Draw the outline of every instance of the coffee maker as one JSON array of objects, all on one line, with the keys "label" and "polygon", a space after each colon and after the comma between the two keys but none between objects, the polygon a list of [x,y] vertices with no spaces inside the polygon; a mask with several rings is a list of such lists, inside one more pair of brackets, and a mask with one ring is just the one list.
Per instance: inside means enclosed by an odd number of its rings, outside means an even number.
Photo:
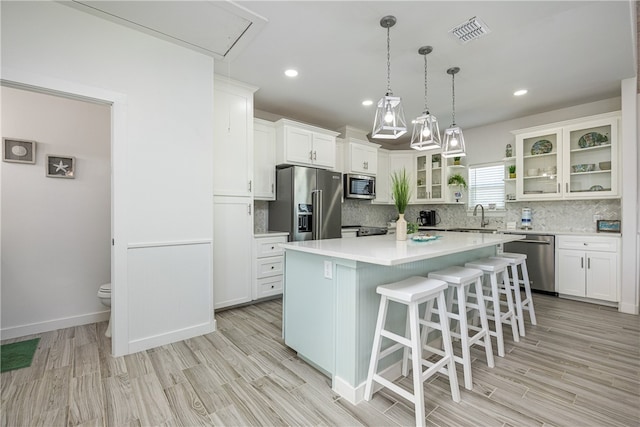
[{"label": "coffee maker", "polygon": [[418,222],[420,226],[435,226],[438,222],[436,218],[436,211],[434,210],[428,210],[426,211],[420,211],[420,215],[417,219]]}]

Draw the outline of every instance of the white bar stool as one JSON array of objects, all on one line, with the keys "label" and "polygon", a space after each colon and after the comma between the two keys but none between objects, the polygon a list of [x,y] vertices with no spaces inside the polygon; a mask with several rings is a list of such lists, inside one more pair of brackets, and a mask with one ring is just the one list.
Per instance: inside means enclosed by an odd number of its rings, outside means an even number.
[{"label": "white bar stool", "polygon": [[[527,254],[512,253],[506,252],[490,258],[503,259],[509,262],[511,269],[511,274],[510,283],[515,295],[515,302],[517,313],[520,336],[525,336],[524,315],[525,310],[529,312],[530,320],[532,325],[537,325],[536,319],[526,262]],[[520,288],[520,284],[524,284],[525,295],[525,299],[522,300]],[[521,276],[519,275],[518,266],[520,266]]]},{"label": "white bar stool", "polygon": [[[459,334],[452,331],[451,335],[461,340],[462,352],[462,357],[454,356],[454,360],[463,365],[465,388],[471,391],[473,384],[472,379],[470,347],[475,344],[484,346],[489,367],[495,367],[489,329],[482,289],[482,281],[483,271],[476,269],[454,266],[445,269],[432,272],[427,275],[431,278],[446,281],[449,285],[448,304],[448,314],[449,318],[458,320]],[[479,313],[481,328],[468,324],[468,309],[476,309]],[[453,300],[452,302],[453,292],[457,294],[457,313],[452,312]],[[423,343],[423,349],[437,353],[440,351]],[[428,312],[424,314],[426,319],[431,319],[430,307],[429,303]],[[475,298],[475,303],[468,300],[473,294]],[[468,336],[470,331],[476,332],[472,336]],[[475,293],[470,292],[472,285]]]},{"label": "white bar stool", "polygon": [[[491,293],[490,299],[493,303],[493,310],[489,310],[487,317],[494,321],[494,331],[490,330],[490,334],[496,337],[498,346],[498,355],[503,358],[505,354],[504,345],[503,331],[502,324],[511,324],[514,342],[519,342],[519,337],[517,323],[511,290],[508,281],[507,269],[509,265],[507,261],[499,259],[485,258],[464,264],[466,267],[480,269],[490,281]],[[505,312],[501,312],[500,294],[506,295],[506,303],[507,307]],[[498,275],[501,275],[504,285],[498,286]]]},{"label": "white bar stool", "polygon": [[[416,425],[425,426],[425,416],[423,382],[434,374],[438,372],[448,375],[453,401],[459,402],[460,398],[447,316],[444,292],[448,283],[430,278],[415,276],[394,283],[378,286],[376,290],[381,296],[379,309],[365,391],[365,400],[370,401],[372,394],[374,381],[391,390],[408,400],[413,402],[415,406]],[[379,361],[401,349],[403,350],[403,375],[406,375],[406,361],[411,357],[413,376],[413,395],[409,392],[378,374],[377,370]],[[422,359],[420,325],[441,330],[444,352],[444,356],[436,362],[429,361]],[[404,336],[398,335],[384,328],[386,319],[389,301],[394,301],[407,306],[407,323]],[[419,315],[419,304],[438,299],[439,323],[422,320]],[[381,351],[382,337],[392,340],[396,343]],[[423,365],[428,367],[425,371],[421,370]],[[409,328],[409,338],[405,337]]]}]

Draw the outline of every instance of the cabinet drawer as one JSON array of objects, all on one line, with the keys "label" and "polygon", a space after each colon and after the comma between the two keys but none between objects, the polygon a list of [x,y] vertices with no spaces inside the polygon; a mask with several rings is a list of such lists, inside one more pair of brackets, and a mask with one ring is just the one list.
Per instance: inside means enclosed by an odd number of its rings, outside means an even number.
[{"label": "cabinet drawer", "polygon": [[558,249],[567,249],[595,251],[616,252],[618,251],[619,238],[611,237],[589,236],[558,236],[557,241]]},{"label": "cabinet drawer", "polygon": [[269,277],[283,274],[283,257],[273,257],[269,258],[259,259],[256,262],[256,278],[262,278]]},{"label": "cabinet drawer", "polygon": [[284,251],[282,247],[280,247],[279,243],[286,243],[287,239],[286,237],[273,237],[269,238],[260,238],[256,239],[256,258],[261,258],[277,256],[282,255]]},{"label": "cabinet drawer", "polygon": [[257,291],[256,298],[261,298],[269,296],[277,295],[282,293],[283,285],[283,277],[282,275],[263,279],[259,279],[257,282]]}]

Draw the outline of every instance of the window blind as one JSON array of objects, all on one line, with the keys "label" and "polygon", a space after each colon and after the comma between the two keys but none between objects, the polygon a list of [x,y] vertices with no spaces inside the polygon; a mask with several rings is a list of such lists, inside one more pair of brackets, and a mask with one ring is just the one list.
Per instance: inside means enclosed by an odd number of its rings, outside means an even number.
[{"label": "window blind", "polygon": [[489,204],[494,204],[497,210],[505,210],[504,165],[500,163],[498,164],[491,164],[470,166],[469,171],[469,201],[468,208],[472,209],[478,204],[482,204],[486,209]]}]

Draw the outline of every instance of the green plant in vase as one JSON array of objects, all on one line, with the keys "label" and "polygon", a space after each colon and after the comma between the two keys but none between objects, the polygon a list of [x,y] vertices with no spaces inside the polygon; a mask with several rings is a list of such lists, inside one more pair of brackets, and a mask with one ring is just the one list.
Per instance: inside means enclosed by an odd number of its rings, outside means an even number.
[{"label": "green plant in vase", "polygon": [[407,230],[407,223],[404,217],[405,211],[410,199],[411,195],[410,181],[405,169],[403,167],[402,171],[396,171],[391,174],[392,192],[394,203],[398,211],[399,218],[396,224],[396,240],[406,240]]},{"label": "green plant in vase", "polygon": [[509,178],[511,179],[516,178],[516,166],[514,165],[510,165],[508,169],[509,171]]},{"label": "green plant in vase", "polygon": [[454,197],[458,203],[462,197],[462,188],[467,189],[467,184],[464,177],[460,174],[454,174],[449,177],[448,182],[448,186],[459,187],[457,192],[455,190]]}]

